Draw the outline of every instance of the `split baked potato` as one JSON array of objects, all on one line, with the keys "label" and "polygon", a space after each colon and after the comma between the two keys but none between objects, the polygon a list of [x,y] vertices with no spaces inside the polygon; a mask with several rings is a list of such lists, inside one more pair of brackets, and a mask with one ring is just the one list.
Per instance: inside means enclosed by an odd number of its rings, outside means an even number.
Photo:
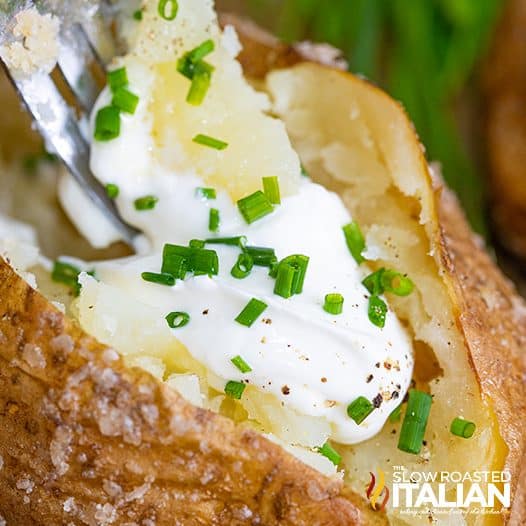
[{"label": "split baked potato", "polygon": [[[415,356],[413,386],[434,396],[423,451],[415,456],[396,449],[401,422],[388,422],[377,436],[355,445],[334,445],[341,456],[342,477],[322,473],[261,434],[262,429],[249,427],[237,405],[213,412],[190,403],[154,373],[150,364],[114,352],[123,344],[96,341],[108,339],[98,320],[113,314],[110,299],[106,310],[95,302],[73,305],[67,316],[24,280],[28,270],[36,275],[40,290],[57,299],[42,270],[3,247],[4,259],[0,265],[0,475],[0,515],[7,524],[182,524],[348,525],[353,524],[521,524],[526,520],[521,472],[526,435],[521,421],[526,413],[525,390],[526,306],[492,262],[479,239],[470,230],[454,196],[428,166],[416,134],[401,106],[368,82],[330,65],[336,56],[312,45],[284,46],[246,22],[224,16],[224,24],[234,24],[245,47],[238,58],[246,75],[272,98],[272,113],[282,120],[310,178],[339,194],[365,233],[371,268],[403,268],[414,282],[415,290],[410,296],[389,298],[390,305],[412,336]],[[375,511],[365,497],[371,471],[382,470],[389,476],[393,466],[404,466],[410,471],[509,471],[512,481],[513,507],[492,515],[475,515],[466,510],[452,518],[434,514],[433,508],[417,516],[404,515],[388,504],[385,511]],[[450,434],[450,423],[458,416],[477,423],[476,433],[468,440]],[[137,318],[124,318],[131,330]]]}]

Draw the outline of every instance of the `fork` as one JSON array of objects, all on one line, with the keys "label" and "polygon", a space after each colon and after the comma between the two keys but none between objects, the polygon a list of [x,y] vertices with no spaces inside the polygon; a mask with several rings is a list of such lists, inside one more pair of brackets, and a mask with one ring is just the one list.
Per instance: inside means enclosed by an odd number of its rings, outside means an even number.
[{"label": "fork", "polygon": [[[87,125],[87,116],[92,108],[100,91],[94,72],[91,68],[98,68],[101,72],[105,72],[105,66],[81,24],[77,23],[61,29],[60,38],[60,50],[57,65],[59,72],[74,97],[76,106],[81,109],[81,116],[78,120],[75,111],[66,101],[55,84],[50,74],[38,73],[29,77],[20,77],[0,58],[1,63],[24,105],[32,116],[37,128],[45,142],[47,150],[55,153],[64,164],[85,193],[118,231],[124,241],[132,247],[140,231],[129,225],[122,219],[114,203],[108,196],[105,188],[92,174],[89,162],[89,141],[86,135]],[[0,20],[0,33],[5,35],[11,20]]]}]

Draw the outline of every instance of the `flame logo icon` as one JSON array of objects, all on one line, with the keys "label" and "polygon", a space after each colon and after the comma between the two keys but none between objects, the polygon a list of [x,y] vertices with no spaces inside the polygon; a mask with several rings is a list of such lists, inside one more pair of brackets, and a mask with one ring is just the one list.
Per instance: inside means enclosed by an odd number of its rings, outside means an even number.
[{"label": "flame logo icon", "polygon": [[[388,488],[385,484],[385,476],[384,472],[380,469],[378,469],[378,483],[374,474],[375,473],[370,472],[371,480],[366,490],[366,495],[370,502],[371,506],[374,511],[383,511],[385,508],[389,499],[390,494]],[[378,499],[383,495],[383,499],[379,505]]]}]

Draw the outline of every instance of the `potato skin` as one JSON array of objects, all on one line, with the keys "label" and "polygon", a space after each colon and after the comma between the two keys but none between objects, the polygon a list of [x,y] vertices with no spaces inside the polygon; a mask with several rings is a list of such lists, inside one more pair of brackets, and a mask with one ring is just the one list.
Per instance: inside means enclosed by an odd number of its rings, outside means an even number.
[{"label": "potato skin", "polygon": [[526,0],[509,0],[495,34],[491,50],[487,59],[483,77],[483,87],[486,111],[488,156],[490,171],[492,213],[500,243],[517,256],[526,262],[526,48],[525,44],[526,24]]},{"label": "potato skin", "polygon": [[[0,265],[0,424],[0,452],[5,466],[0,472],[0,512],[9,524],[104,524],[116,514],[115,524],[155,520],[155,524],[210,524],[227,525],[256,524],[309,525],[386,524],[385,515],[372,512],[361,498],[306,466],[252,431],[241,430],[225,418],[192,406],[142,371],[126,369],[117,357],[88,336],[25,283],[2,261]],[[526,348],[526,308],[475,239],[453,197],[436,186],[437,208],[441,211],[434,241],[438,258],[458,310],[458,325],[464,332],[481,388],[496,410],[500,431],[509,448],[508,466],[516,481],[524,447],[524,433],[520,427],[525,414],[523,374],[525,363],[520,350]],[[250,26],[238,26],[246,48],[240,59],[248,74],[259,78],[276,65],[285,66],[307,59],[326,58],[326,48],[291,48],[254,34]],[[516,498],[513,520],[518,524],[524,523],[522,499]],[[422,170],[427,171],[422,157]]]}]

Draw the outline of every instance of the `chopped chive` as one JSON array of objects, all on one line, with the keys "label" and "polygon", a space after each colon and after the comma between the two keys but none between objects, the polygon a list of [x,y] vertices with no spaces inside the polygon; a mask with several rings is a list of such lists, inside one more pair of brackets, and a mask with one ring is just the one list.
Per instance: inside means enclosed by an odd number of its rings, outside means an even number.
[{"label": "chopped chive", "polygon": [[178,60],[177,65],[177,71],[190,80],[193,80],[197,73],[207,73],[211,78],[211,76],[215,69],[214,66],[203,60],[196,62],[192,61],[189,53],[188,53]]},{"label": "chopped chive", "polygon": [[165,244],[163,249],[162,272],[168,273],[179,279],[184,279],[187,271],[192,272],[196,275],[217,275],[219,268],[218,257],[215,251],[202,248],[179,246],[180,245]]},{"label": "chopped chive", "polygon": [[250,255],[245,253],[241,253],[238,258],[236,263],[231,270],[231,274],[234,278],[239,279],[243,279],[247,277],[250,273],[254,265],[253,259]]},{"label": "chopped chive", "polygon": [[279,180],[277,176],[273,176],[269,177],[262,177],[264,192],[268,199],[270,203],[275,204],[281,204],[281,197],[280,193]]},{"label": "chopped chive", "polygon": [[196,275],[217,275],[219,268],[218,257],[216,252],[212,250],[202,249],[192,249],[191,255],[189,261],[189,269]]},{"label": "chopped chive", "polygon": [[192,248],[196,248],[201,249],[205,247],[205,242],[204,240],[194,239],[189,242],[189,247]]},{"label": "chopped chive", "polygon": [[167,21],[171,21],[175,19],[177,15],[178,9],[178,4],[177,0],[159,0],[158,5],[158,13],[163,19]]},{"label": "chopped chive", "polygon": [[366,398],[362,396],[358,396],[347,408],[347,413],[350,418],[354,420],[356,424],[360,425],[373,411],[374,407],[371,401]]},{"label": "chopped chive", "polygon": [[293,265],[280,263],[277,268],[277,273],[274,291],[275,294],[287,299],[294,295],[293,288],[294,278],[296,270],[291,266]]},{"label": "chopped chive", "polygon": [[125,88],[118,88],[113,95],[112,101],[112,105],[117,108],[123,112],[130,114],[134,114],[136,110],[137,106],[139,102],[139,97],[131,92]]},{"label": "chopped chive", "polygon": [[234,381],[228,381],[224,389],[225,393],[230,397],[237,400],[241,399],[243,393],[246,387],[246,385],[240,382]]},{"label": "chopped chive", "polygon": [[211,208],[209,214],[209,231],[213,232],[217,232],[219,230],[220,220],[220,214],[219,210],[215,208]]},{"label": "chopped chive", "polygon": [[271,267],[273,263],[277,262],[277,258],[275,254],[275,250],[271,248],[252,246],[246,246],[244,249],[245,253],[246,253],[253,259],[254,265],[264,267]]},{"label": "chopped chive", "polygon": [[198,134],[193,138],[193,142],[205,146],[218,150],[223,150],[228,147],[228,143],[212,137],[202,134]]},{"label": "chopped chive", "polygon": [[138,198],[134,201],[134,206],[137,211],[143,211],[150,210],[154,209],[158,201],[157,197],[150,195],[144,197]]},{"label": "chopped chive", "polygon": [[100,109],[97,113],[95,121],[95,126],[94,137],[97,141],[106,142],[117,138],[120,134],[120,112],[118,108],[112,106],[108,106]]},{"label": "chopped chive", "polygon": [[399,296],[408,296],[414,289],[414,284],[411,279],[396,271],[387,269],[381,275],[381,282],[385,292],[389,292]]},{"label": "chopped chive", "polygon": [[216,190],[213,188],[209,188],[199,187],[197,188],[196,189],[196,196],[201,198],[210,200],[212,199],[216,199],[217,195]]},{"label": "chopped chive", "polygon": [[388,309],[386,304],[379,296],[372,295],[369,299],[368,311],[368,315],[369,319],[372,323],[382,329],[385,325],[386,317]]},{"label": "chopped chive", "polygon": [[256,192],[237,201],[238,208],[247,223],[250,224],[264,217],[272,212],[274,208],[265,194],[261,191],[256,191]]},{"label": "chopped chive", "polygon": [[[306,273],[309,260],[308,256],[300,255],[293,255],[285,258],[277,265],[275,274],[276,280],[274,289],[274,293],[287,299],[293,295],[302,293]],[[272,268],[271,275],[273,275]]]},{"label": "chopped chive", "polygon": [[303,177],[310,178],[309,174],[306,169],[304,165],[302,163],[301,165],[301,174]]},{"label": "chopped chive", "polygon": [[175,278],[170,274],[163,273],[143,272],[141,275],[142,279],[145,281],[162,285],[171,286],[175,286]]},{"label": "chopped chive", "polygon": [[382,294],[385,292],[389,292],[401,296],[408,296],[414,289],[414,284],[411,279],[397,271],[381,268],[366,277],[362,282],[371,294],[376,295]]},{"label": "chopped chive", "polygon": [[183,327],[189,323],[190,319],[190,315],[185,312],[170,312],[165,318],[167,322],[169,327],[173,329]]},{"label": "chopped chive", "polygon": [[451,422],[450,431],[453,435],[467,439],[472,437],[476,429],[476,425],[472,422],[458,417]]},{"label": "chopped chive", "polygon": [[127,86],[129,82],[128,79],[126,67],[122,67],[109,72],[108,71],[107,77],[107,81],[110,88],[113,93],[120,88]]},{"label": "chopped chive", "polygon": [[80,295],[81,286],[78,281],[78,277],[81,271],[79,268],[71,264],[59,261],[55,261],[52,270],[51,277],[54,282],[61,283],[69,287],[75,296]]},{"label": "chopped chive", "polygon": [[219,244],[231,246],[237,246],[243,249],[246,245],[247,239],[245,236],[238,236],[234,237],[212,238],[205,239],[205,244]]},{"label": "chopped chive", "polygon": [[338,293],[332,293],[325,296],[324,306],[324,310],[330,314],[334,315],[338,315],[342,313],[343,309],[344,299],[342,295]]},{"label": "chopped chive", "polygon": [[111,199],[115,199],[118,197],[120,190],[117,184],[109,183],[105,185],[105,188],[107,196]]},{"label": "chopped chive", "polygon": [[187,95],[186,101],[191,105],[198,106],[202,104],[210,87],[211,81],[211,72],[209,68],[201,65],[205,63],[200,62],[195,66],[190,88]]},{"label": "chopped chive", "polygon": [[252,369],[241,356],[237,356],[231,359],[231,361],[233,364],[239,371],[243,373],[247,373],[252,371]]},{"label": "chopped chive", "polygon": [[382,283],[382,275],[386,269],[382,268],[372,273],[365,278],[362,283],[372,295],[381,295],[384,291],[384,287]]},{"label": "chopped chive", "polygon": [[141,9],[139,9],[135,11],[132,16],[137,21],[141,21],[143,18],[143,10]]},{"label": "chopped chive", "polygon": [[415,389],[410,389],[408,398],[407,407],[400,432],[398,447],[401,451],[413,454],[418,454],[420,453],[432,403],[432,399],[431,395]]},{"label": "chopped chive", "polygon": [[360,264],[366,259],[362,255],[362,253],[365,249],[366,245],[364,236],[357,222],[353,221],[343,227],[344,236],[349,250],[351,254],[357,263]]},{"label": "chopped chive", "polygon": [[327,458],[337,467],[341,462],[341,455],[330,445],[327,440],[323,446],[316,448],[319,453]]},{"label": "chopped chive", "polygon": [[267,304],[257,299],[252,298],[241,312],[234,320],[244,326],[251,327],[256,320],[267,308]]},{"label": "chopped chive", "polygon": [[395,423],[401,420],[401,412],[402,404],[399,404],[390,414],[388,418],[390,423]]},{"label": "chopped chive", "polygon": [[203,58],[209,54],[214,51],[215,47],[214,41],[212,39],[208,39],[192,50],[186,54],[189,61],[195,64],[199,63]]}]

